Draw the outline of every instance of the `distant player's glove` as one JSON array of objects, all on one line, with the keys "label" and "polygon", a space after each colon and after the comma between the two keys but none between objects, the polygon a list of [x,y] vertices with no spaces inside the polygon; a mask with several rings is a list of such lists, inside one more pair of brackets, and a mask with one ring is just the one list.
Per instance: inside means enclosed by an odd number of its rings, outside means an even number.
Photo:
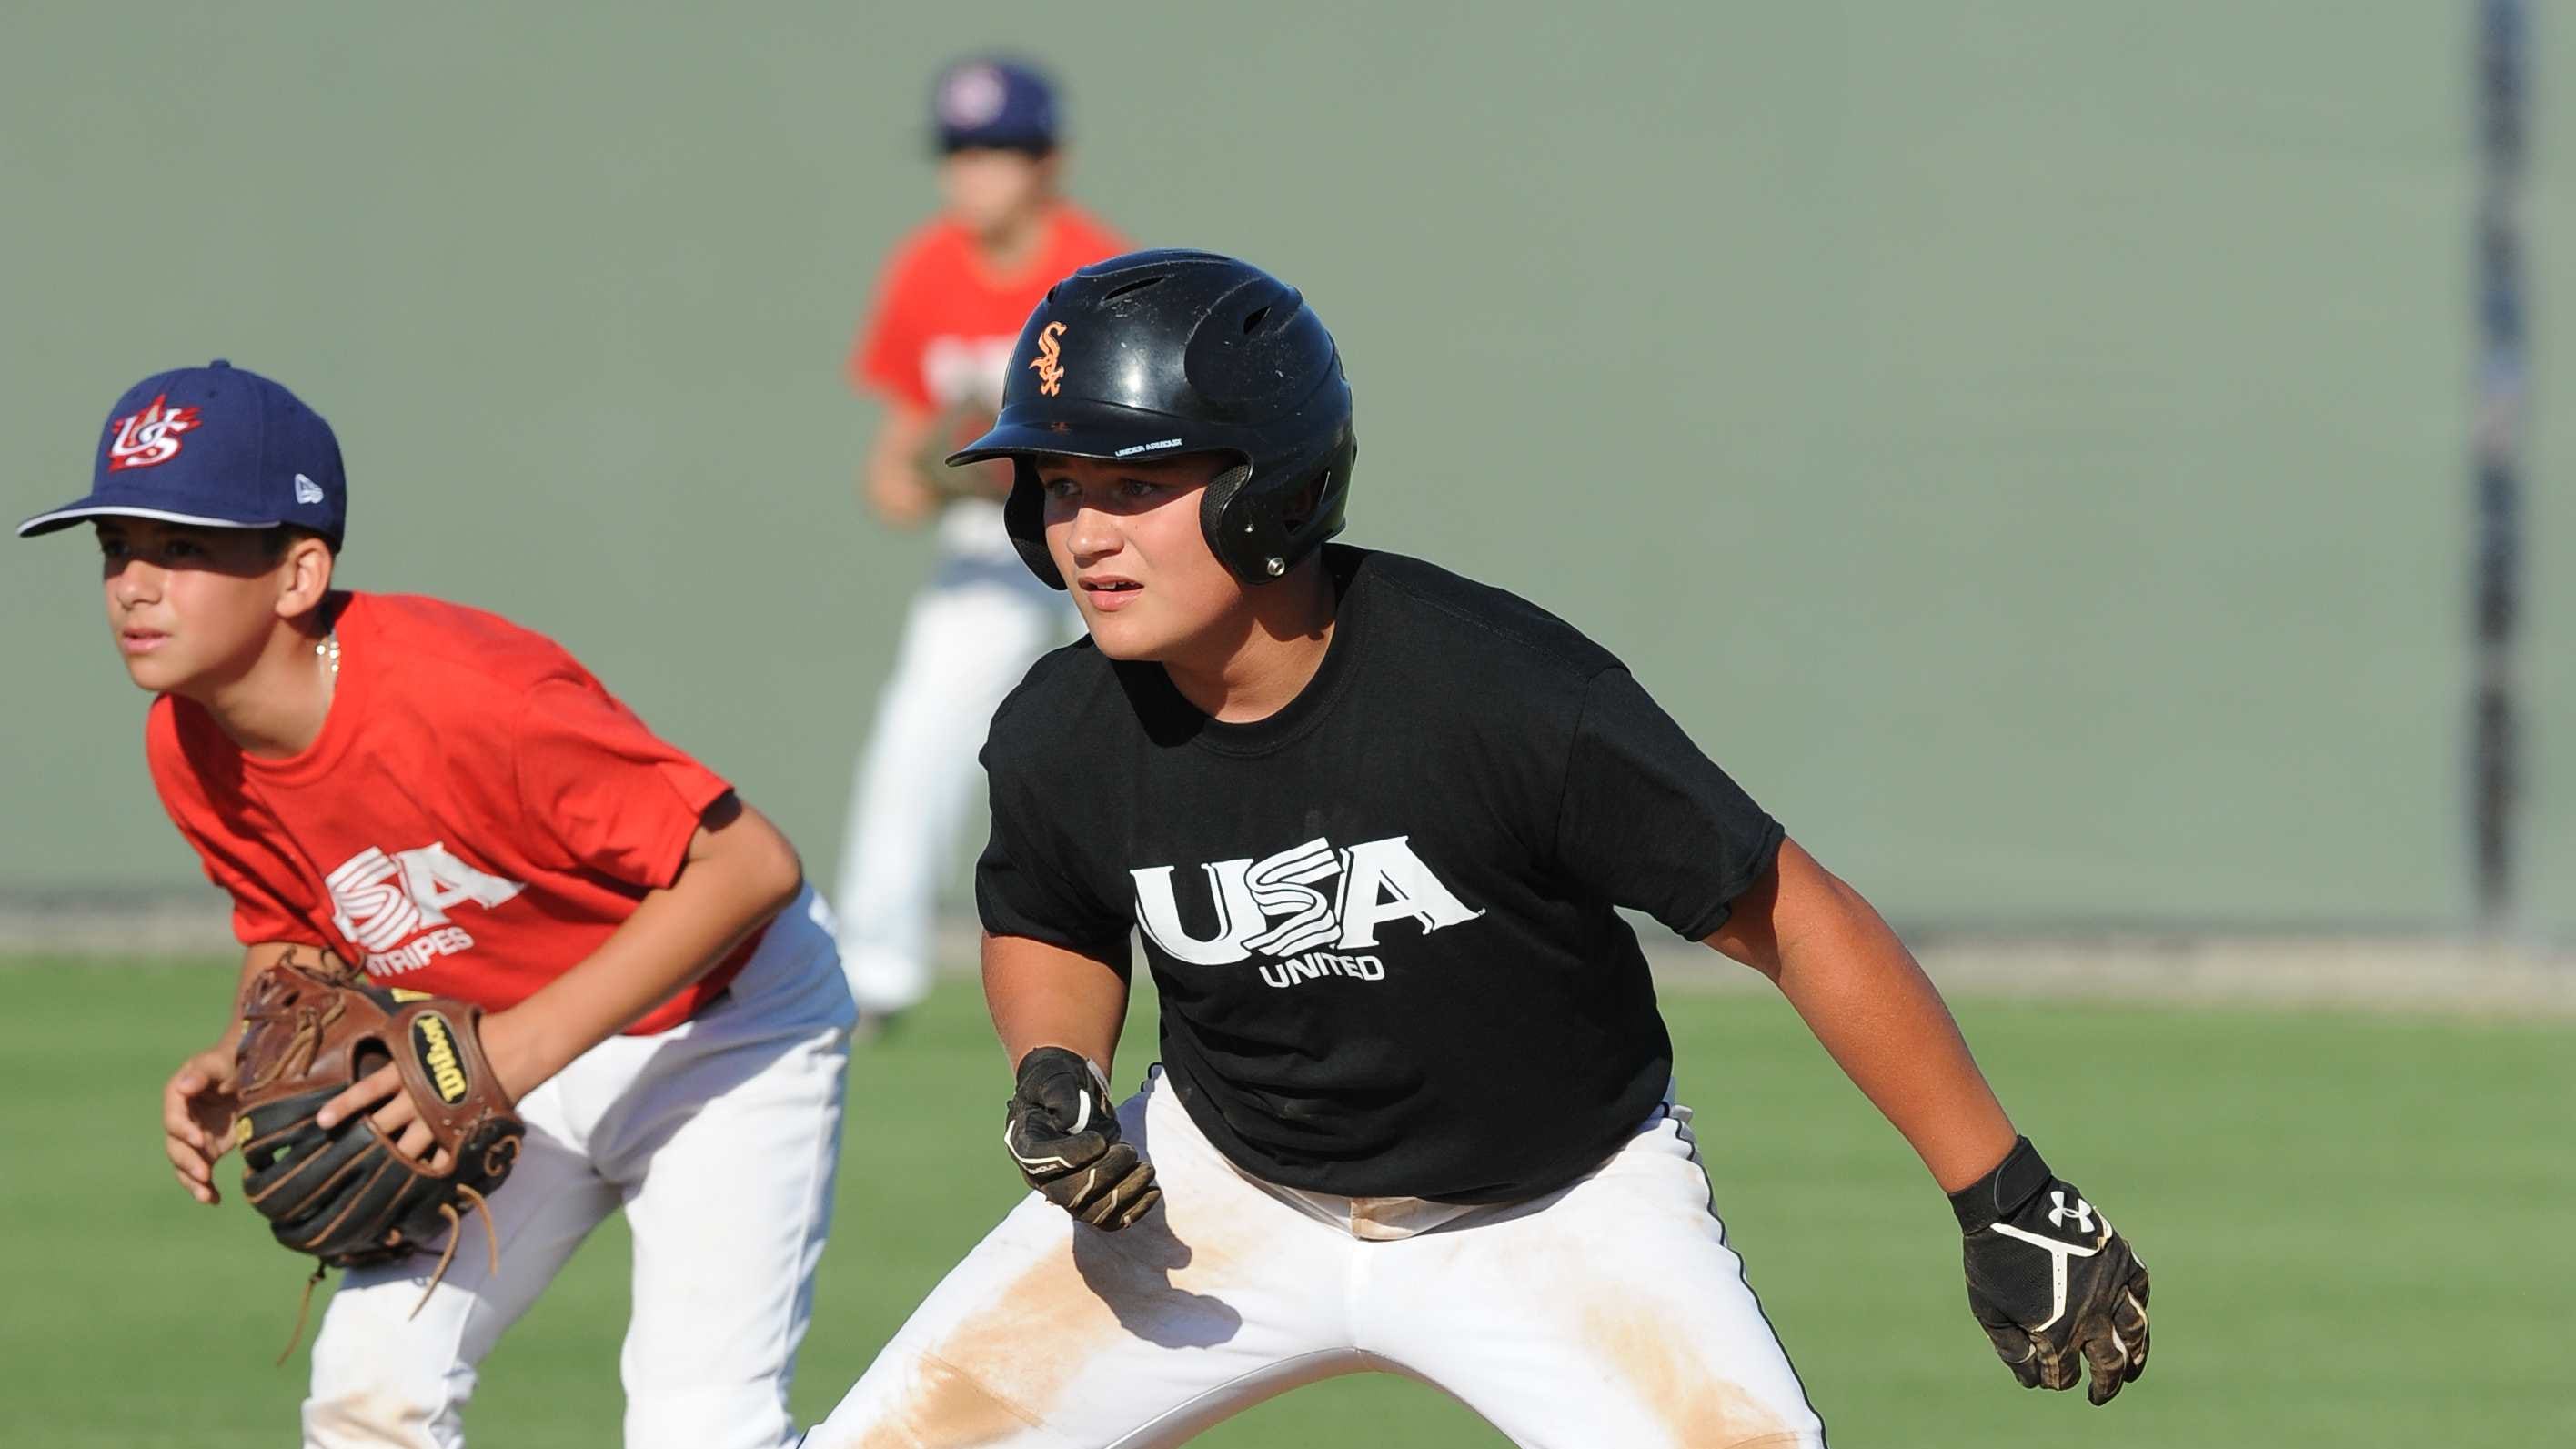
[{"label": "distant player's glove", "polygon": [[925,432],[923,445],[913,457],[914,472],[942,504],[960,499],[998,501],[1008,496],[1013,479],[1009,461],[950,467],[945,457],[990,428],[998,401],[977,401],[951,405],[937,415]]},{"label": "distant player's glove", "polygon": [[2072,1185],[2054,1177],[2025,1137],[1990,1175],[1950,1197],[1965,1235],[1964,1258],[1970,1307],[1997,1352],[2024,1386],[2063,1390],[2076,1385],[2082,1361],[2091,1363],[2090,1402],[2102,1405],[2143,1372],[2148,1355],[2148,1276],[2127,1241]]},{"label": "distant player's glove", "polygon": [[1072,1050],[1044,1046],[1029,1052],[1019,1064],[1016,1090],[1008,1105],[1005,1144],[1031,1187],[1082,1222],[1111,1232],[1134,1224],[1161,1199],[1152,1168],[1131,1144],[1124,1143],[1102,1070]]},{"label": "distant player's glove", "polygon": [[[482,1054],[477,1033],[481,1008],[443,997],[404,1002],[345,967],[334,973],[283,963],[261,973],[248,992],[237,1056],[235,1139],[243,1151],[245,1197],[268,1220],[276,1242],[332,1268],[387,1263],[425,1250],[444,1231],[451,1235],[430,1286],[443,1276],[461,1234],[460,1203],[474,1209],[509,1175],[525,1127]],[[435,1170],[400,1153],[364,1113],[322,1130],[314,1119],[325,1103],[389,1060],[397,1065],[403,1088],[444,1153],[444,1169]],[[495,1271],[497,1246],[487,1208],[482,1216]]]}]

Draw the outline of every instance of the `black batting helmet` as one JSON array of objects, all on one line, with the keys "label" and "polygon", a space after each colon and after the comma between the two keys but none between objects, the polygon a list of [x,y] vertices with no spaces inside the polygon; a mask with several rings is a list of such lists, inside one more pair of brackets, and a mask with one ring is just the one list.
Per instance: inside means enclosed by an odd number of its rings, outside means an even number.
[{"label": "black batting helmet", "polygon": [[1015,351],[995,427],[947,461],[952,465],[1008,457],[1017,474],[1004,512],[1009,533],[1028,567],[1054,588],[1066,586],[1043,544],[1044,501],[1032,457],[1047,454],[1107,460],[1215,452],[1235,458],[1204,490],[1200,523],[1214,555],[1248,585],[1276,578],[1341,530],[1355,452],[1351,397],[1334,340],[1297,291],[1250,264],[1212,253],[1159,249],[1123,255],[1083,268],[1053,286],[1026,324]]}]

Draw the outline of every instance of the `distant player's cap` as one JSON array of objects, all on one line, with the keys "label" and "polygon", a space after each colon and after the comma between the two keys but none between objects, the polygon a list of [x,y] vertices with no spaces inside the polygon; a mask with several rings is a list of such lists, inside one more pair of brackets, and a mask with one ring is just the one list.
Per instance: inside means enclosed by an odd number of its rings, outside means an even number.
[{"label": "distant player's cap", "polygon": [[943,153],[964,149],[1009,149],[1041,153],[1055,148],[1059,123],[1053,86],[1041,72],[1020,62],[994,57],[967,59],[947,67],[938,77],[933,90],[933,120],[939,148]]},{"label": "distant player's cap", "polygon": [[343,464],[331,426],[281,384],[219,359],[206,366],[161,372],[135,385],[118,400],[103,428],[89,496],[26,520],[16,529],[21,538],[47,533],[99,516],[128,516],[209,527],[263,529],[292,524],[321,534],[336,551],[343,540],[346,505]]}]

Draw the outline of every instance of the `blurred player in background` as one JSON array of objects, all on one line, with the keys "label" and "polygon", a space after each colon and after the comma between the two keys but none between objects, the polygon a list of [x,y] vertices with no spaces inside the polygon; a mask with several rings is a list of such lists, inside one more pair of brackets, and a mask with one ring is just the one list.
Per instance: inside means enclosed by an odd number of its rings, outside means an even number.
[{"label": "blurred player in background", "polygon": [[[632,1233],[632,1305],[622,1359],[628,1449],[774,1449],[792,1439],[786,1395],[830,1215],[852,1007],[822,911],[788,842],[723,779],[654,734],[558,644],[492,615],[430,598],[335,590],[346,513],[341,451],[329,426],[280,384],[221,362],[149,377],[125,395],[105,427],[89,496],[20,524],[21,537],[90,523],[101,547],[106,613],[130,678],[155,694],[146,723],[147,763],[164,808],[232,904],[245,988],[272,964],[337,955],[378,983],[480,1004],[483,1053],[528,1127],[514,1174],[488,1200],[500,1262],[466,1251],[435,1284],[422,1257],[349,1271],[313,1347],[303,1444],[456,1449],[480,1362],[597,1224],[623,1207]],[[215,1161],[234,1145],[237,994],[212,1045],[188,1058],[164,1086],[165,1148],[184,1189],[213,1205]],[[321,1109],[320,1126],[381,1133],[418,1158],[430,1139],[388,1064]]]},{"label": "blurred player in background", "polygon": [[1039,655],[1070,637],[1078,626],[1063,600],[1023,568],[1003,527],[1002,501],[1012,481],[1008,466],[950,471],[939,460],[988,425],[999,404],[1011,348],[1029,312],[1058,277],[1124,249],[1122,240],[1060,195],[1063,160],[1055,94],[1038,71],[1003,59],[974,59],[949,67],[936,81],[932,108],[944,210],[895,251],[848,365],[854,385],[881,400],[884,411],[860,481],[877,515],[896,527],[934,526],[941,556],[931,579],[913,603],[852,793],[835,900],[842,950],[861,1012],[880,1020],[913,1006],[928,992],[934,902],[976,774],[975,754],[995,706]]}]

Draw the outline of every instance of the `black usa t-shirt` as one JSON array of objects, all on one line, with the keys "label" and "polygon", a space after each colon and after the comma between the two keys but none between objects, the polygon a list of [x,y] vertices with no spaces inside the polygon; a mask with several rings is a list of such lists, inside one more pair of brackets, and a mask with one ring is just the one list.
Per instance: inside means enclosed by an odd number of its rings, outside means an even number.
[{"label": "black usa t-shirt", "polygon": [[1341,594],[1334,635],[1317,674],[1285,709],[1252,724],[1217,723],[1182,700],[1159,666],[1112,663],[1084,641],[1045,656],[997,712],[983,757],[991,781],[993,834],[977,868],[977,903],[988,932],[1045,941],[1129,970],[1131,930],[1141,936],[1162,1003],[1162,1056],[1171,1081],[1198,1126],[1232,1161],[1260,1178],[1309,1191],[1473,1203],[1513,1200],[1553,1189],[1599,1163],[1656,1107],[1670,1077],[1671,1046],[1636,939],[1613,907],[1639,908],[1688,939],[1706,937],[1774,860],[1783,832],[1651,699],[1609,652],[1529,602],[1407,557],[1334,546],[1325,557]]}]

